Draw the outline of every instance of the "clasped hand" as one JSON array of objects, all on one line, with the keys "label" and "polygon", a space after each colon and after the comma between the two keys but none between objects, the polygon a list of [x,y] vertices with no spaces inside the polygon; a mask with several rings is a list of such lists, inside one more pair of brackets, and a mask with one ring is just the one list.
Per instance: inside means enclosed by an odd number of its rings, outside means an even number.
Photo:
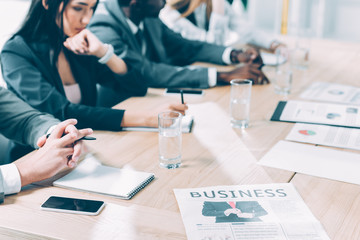
[{"label": "clasped hand", "polygon": [[90,31],[87,29],[85,29],[80,32],[74,36],[72,37],[67,38],[65,42],[64,41],[64,46],[68,49],[77,54],[86,55],[92,55],[97,57],[100,58],[104,56],[107,50],[106,46]]},{"label": "clasped hand", "polygon": [[258,50],[254,48],[248,48],[244,51],[242,51],[237,54],[237,60],[241,63],[253,63],[261,65],[263,64],[263,61],[260,54],[259,50]]}]

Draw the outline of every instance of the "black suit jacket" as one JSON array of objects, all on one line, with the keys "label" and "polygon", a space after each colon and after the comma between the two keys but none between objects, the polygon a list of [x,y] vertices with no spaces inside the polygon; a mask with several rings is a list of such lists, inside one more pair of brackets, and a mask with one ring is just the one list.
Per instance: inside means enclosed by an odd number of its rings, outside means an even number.
[{"label": "black suit jacket", "polygon": [[[122,76],[113,74],[107,66],[99,64],[96,58],[91,56],[83,56],[77,55],[65,49],[64,52],[67,56],[75,79],[81,88],[82,99],[80,104],[73,104],[66,98],[62,82],[55,65],[52,61],[51,52],[49,45],[46,40],[36,42],[28,43],[20,36],[15,36],[6,43],[1,53],[1,61],[3,77],[7,84],[9,90],[13,91],[15,94],[36,109],[40,111],[49,113],[61,120],[72,118],[77,118],[79,128],[91,127],[96,130],[102,130],[119,131],[124,111],[107,108],[95,107],[97,95],[96,86],[97,83],[114,89],[123,99],[135,95],[144,95],[148,87],[142,82],[138,82],[136,78],[132,78],[132,70],[129,74]],[[19,157],[32,150],[32,148],[25,149],[20,147],[12,150],[11,161]]]},{"label": "black suit jacket", "polygon": [[225,210],[232,208],[227,202],[215,202],[205,201],[203,205],[202,214],[205,216],[216,216],[216,222],[258,222],[262,220],[258,217],[268,214],[261,206],[257,201],[247,201],[235,202],[236,208],[241,210],[241,212],[246,213],[250,213],[254,214],[254,218],[240,218],[235,214],[231,214],[228,216],[224,215]]},{"label": "black suit jacket", "polygon": [[104,3],[100,3],[92,20],[89,25],[91,31],[97,35],[102,41],[113,45],[116,53],[122,56],[130,55],[135,56],[128,62],[130,66],[140,71],[145,82],[151,87],[184,87],[205,88],[209,87],[208,82],[208,72],[207,68],[187,66],[195,62],[208,62],[216,64],[223,64],[222,57],[225,47],[210,44],[198,41],[192,41],[182,38],[181,35],[174,32],[164,25],[159,18],[146,18],[144,21],[144,33],[147,49],[146,57],[142,55],[140,46],[130,29],[125,16],[120,7],[117,0],[109,0]]}]

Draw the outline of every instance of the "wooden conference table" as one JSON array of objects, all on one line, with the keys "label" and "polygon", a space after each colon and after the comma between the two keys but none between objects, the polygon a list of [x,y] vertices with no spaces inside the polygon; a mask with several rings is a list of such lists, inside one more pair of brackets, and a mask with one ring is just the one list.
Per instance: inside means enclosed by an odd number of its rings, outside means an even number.
[{"label": "wooden conference table", "polygon": [[[204,96],[185,96],[185,100],[189,105],[189,112],[195,116],[195,123],[192,134],[183,134],[182,167],[173,171],[158,167],[158,134],[149,132],[95,132],[98,141],[88,143],[89,149],[99,157],[104,164],[119,167],[129,167],[137,170],[155,173],[156,179],[130,200],[121,200],[111,197],[53,187],[31,187],[18,194],[6,197],[4,205],[0,205],[0,238],[52,239],[186,239],[185,230],[173,191],[174,188],[190,188],[219,185],[282,183],[292,182],[313,213],[320,221],[331,239],[360,239],[360,186],[257,165],[257,161],[275,144],[286,136],[293,124],[269,121],[277,102],[285,98],[275,94],[273,84],[253,87],[251,103],[251,123],[249,128],[244,131],[232,129],[229,123],[229,85],[206,90]],[[325,81],[349,84],[359,87],[360,45],[313,39],[312,44],[310,68],[306,71],[295,71],[292,92],[287,99],[295,99],[313,81]],[[51,195],[102,200],[108,204],[98,216],[89,216],[40,211],[40,205]],[[180,96],[163,96],[164,89],[150,89],[147,97],[130,99],[115,107],[135,107],[140,110],[155,108],[159,103],[180,101]],[[267,67],[266,71],[270,78],[274,69]]]}]

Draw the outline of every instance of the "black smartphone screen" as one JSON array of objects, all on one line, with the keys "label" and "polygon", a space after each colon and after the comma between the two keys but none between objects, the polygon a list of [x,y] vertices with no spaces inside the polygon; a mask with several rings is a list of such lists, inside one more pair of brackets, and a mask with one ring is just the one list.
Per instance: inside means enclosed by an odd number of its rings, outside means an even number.
[{"label": "black smartphone screen", "polygon": [[65,197],[51,196],[46,202],[41,205],[42,208],[47,209],[52,209],[65,210],[76,211],[93,213],[97,213],[104,203],[103,201],[90,200],[84,199],[67,198]]},{"label": "black smartphone screen", "polygon": [[203,91],[201,90],[186,89],[182,89],[168,88],[167,90],[166,88],[166,93],[179,93],[180,95],[180,90],[182,90],[184,94],[193,94],[202,95],[203,93]]}]

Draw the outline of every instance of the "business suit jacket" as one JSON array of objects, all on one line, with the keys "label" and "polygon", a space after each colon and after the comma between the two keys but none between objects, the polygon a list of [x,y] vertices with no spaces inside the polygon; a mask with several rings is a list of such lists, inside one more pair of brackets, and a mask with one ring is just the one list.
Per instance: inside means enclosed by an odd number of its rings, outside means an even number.
[{"label": "business suit jacket", "polygon": [[205,201],[203,205],[202,214],[205,216],[216,216],[216,223],[221,222],[258,222],[262,220],[258,217],[268,214],[261,206],[257,201],[247,201],[235,202],[235,207],[240,210],[244,213],[251,213],[255,214],[253,218],[240,218],[235,214],[231,214],[228,216],[224,215],[225,210],[232,208],[227,202],[215,202]]},{"label": "business suit jacket", "polygon": [[35,149],[38,138],[45,134],[50,127],[58,124],[60,122],[50,115],[39,112],[32,108],[27,104],[17,97],[12,93],[4,88],[0,87],[0,133],[8,138],[34,147]]},{"label": "business suit jacket", "polygon": [[140,45],[131,31],[126,21],[126,17],[120,7],[117,0],[109,0],[99,4],[94,16],[89,24],[90,30],[94,33],[104,42],[112,44],[117,54],[132,54],[138,56],[128,63],[140,72],[145,82],[151,87],[184,87],[205,88],[209,87],[208,82],[208,68],[193,67],[185,66],[197,62],[208,62],[216,64],[223,64],[222,57],[225,47],[218,46],[198,41],[192,41],[184,39],[178,34],[174,32],[164,25],[159,18],[148,18],[144,19],[144,37],[146,42],[147,50],[146,56],[142,56]]},{"label": "business suit jacket", "polygon": [[[37,42],[28,43],[20,36],[15,36],[5,44],[1,53],[1,61],[3,77],[7,84],[9,90],[13,91],[15,94],[36,109],[40,111],[49,113],[61,120],[72,118],[77,118],[79,128],[91,127],[96,130],[104,130],[117,131],[121,130],[120,124],[125,110],[118,110],[107,108],[95,107],[97,95],[96,84],[98,83],[114,89],[124,99],[128,97],[136,95],[140,96],[145,94],[147,90],[147,86],[136,80],[140,78],[132,78],[134,71],[130,70],[129,74],[122,76],[113,74],[107,66],[98,63],[96,57],[90,56],[81,56],[64,49],[64,53],[69,61],[74,77],[79,85],[81,91],[82,99],[80,104],[73,104],[66,98],[63,85],[55,64],[52,61],[52,52],[46,38]],[[17,149],[12,149],[10,159],[14,160],[32,150],[17,146]]]},{"label": "business suit jacket", "polygon": [[[12,93],[4,88],[0,87],[0,133],[7,137],[31,146],[36,147],[36,143],[39,137],[45,134],[50,127],[59,123],[59,121],[55,119],[50,115],[41,113],[37,111],[32,108],[27,104],[18,98]],[[0,203],[2,203],[4,199],[3,179],[2,174],[0,168]]]}]

